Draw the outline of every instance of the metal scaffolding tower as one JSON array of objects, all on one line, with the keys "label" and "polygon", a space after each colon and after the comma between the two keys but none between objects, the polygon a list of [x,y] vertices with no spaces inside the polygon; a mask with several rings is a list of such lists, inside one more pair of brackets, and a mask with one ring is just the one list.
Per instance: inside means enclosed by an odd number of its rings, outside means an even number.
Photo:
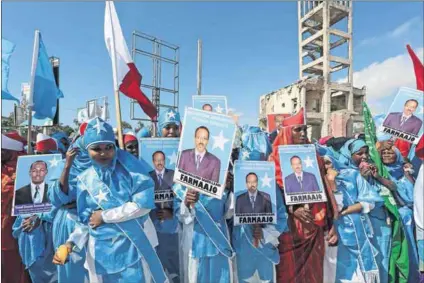
[{"label": "metal scaffolding tower", "polygon": [[[150,84],[143,80],[141,85],[143,88],[151,90],[151,101],[156,107],[159,114],[162,108],[173,108],[178,110],[179,98],[179,47],[165,41],[138,31],[134,31],[132,35],[132,59],[137,66],[136,60],[139,54],[152,59],[152,83]],[[172,75],[173,84],[172,88],[167,88],[162,86],[162,63],[170,64],[173,68],[173,77]],[[151,121],[147,118],[136,117],[135,112],[135,107],[139,107],[137,101],[131,100],[130,118],[133,120],[138,120]],[[161,103],[161,93],[168,93],[173,95],[173,104],[165,104]],[[142,44],[147,42],[151,44],[151,49],[147,50],[143,49]],[[173,56],[161,56],[165,53],[167,54],[171,53]],[[143,68],[137,68],[142,72]]]},{"label": "metal scaffolding tower", "polygon": [[[352,78],[353,80],[353,71],[352,64],[353,60],[352,45],[352,1],[338,1],[334,0],[318,1],[303,0],[298,2],[299,56],[299,78],[302,80],[311,76],[321,76],[324,82],[323,87],[323,93],[321,111],[323,114],[323,121],[321,131],[321,136],[331,135],[331,105],[332,97],[342,95],[346,95],[346,110],[354,115],[353,89]],[[332,80],[332,75],[347,68],[347,82],[343,83],[338,83]],[[333,50],[342,46],[347,47],[347,58],[332,55]],[[336,27],[343,20],[347,20],[347,30],[342,30]]]}]

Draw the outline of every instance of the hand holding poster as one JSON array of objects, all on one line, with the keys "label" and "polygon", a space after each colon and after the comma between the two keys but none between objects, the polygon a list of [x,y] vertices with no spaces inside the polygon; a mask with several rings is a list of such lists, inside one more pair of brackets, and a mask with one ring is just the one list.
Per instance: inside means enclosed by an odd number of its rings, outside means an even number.
[{"label": "hand holding poster", "polygon": [[402,87],[399,91],[394,100],[382,125],[379,129],[382,132],[407,141],[414,144],[417,144],[423,134],[423,117],[424,113],[423,108],[424,104],[423,91]]},{"label": "hand holding poster", "polygon": [[224,190],[225,186],[226,175],[236,131],[236,127],[231,117],[225,115],[208,112],[191,108],[186,108],[183,125],[184,125],[179,147],[178,160],[178,165],[175,171],[174,181],[204,194],[220,199]]},{"label": "hand holding poster", "polygon": [[236,161],[234,167],[234,184],[235,204],[234,225],[251,224],[267,224],[271,223],[276,224],[276,185],[275,178],[272,178],[275,173],[275,165],[273,162],[259,161]]},{"label": "hand holding poster", "polygon": [[314,145],[287,145],[283,146],[279,146],[278,148],[280,160],[282,160],[281,164],[283,184],[285,196],[285,201],[287,205],[311,203],[322,202],[326,202],[326,197],[320,173],[316,156],[316,150]]},{"label": "hand holding poster", "polygon": [[227,106],[227,100],[225,96],[202,95],[201,96],[197,95],[192,97],[193,103],[193,108],[198,109],[200,109],[206,111],[214,112],[222,114],[227,114],[228,109]]},{"label": "hand holding poster", "polygon": [[51,207],[48,196],[49,181],[48,181],[52,172],[62,159],[61,154],[52,154],[50,155],[40,155],[22,156],[18,158],[16,174],[15,189],[12,216],[33,214],[46,212],[50,211]]},{"label": "hand holding poster", "polygon": [[166,203],[163,205],[172,206],[168,202],[173,201],[174,197],[172,190],[175,166],[176,166],[179,138],[141,138],[139,141],[139,146],[141,154],[140,156],[153,168],[149,173],[155,183],[155,203]]}]

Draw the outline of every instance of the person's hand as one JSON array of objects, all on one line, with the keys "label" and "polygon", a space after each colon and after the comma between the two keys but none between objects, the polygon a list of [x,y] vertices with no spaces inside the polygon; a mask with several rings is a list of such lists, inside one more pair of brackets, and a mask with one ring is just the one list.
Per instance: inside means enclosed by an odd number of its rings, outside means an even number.
[{"label": "person's hand", "polygon": [[98,210],[93,212],[89,220],[89,225],[93,230],[104,223],[103,221],[102,214],[102,210]]},{"label": "person's hand", "polygon": [[360,174],[364,177],[369,177],[371,174],[372,176],[371,167],[368,163],[364,162],[361,162],[360,166],[359,164]]},{"label": "person's hand", "polygon": [[380,176],[378,172],[378,170],[376,166],[371,164],[369,167],[372,175],[375,179],[378,179]]},{"label": "person's hand", "polygon": [[66,152],[66,164],[67,166],[71,166],[75,158],[79,153],[79,148],[72,148]]},{"label": "person's hand", "polygon": [[73,245],[69,242],[68,242],[63,245],[59,246],[54,255],[53,260],[53,264],[60,265],[66,264],[68,255],[72,252]]},{"label": "person's hand", "polygon": [[330,230],[326,238],[327,242],[328,242],[329,246],[336,246],[338,241],[338,236],[336,231],[336,227],[333,225]]},{"label": "person's hand", "polygon": [[330,167],[327,171],[327,172],[326,176],[329,181],[334,181],[336,177],[338,174],[339,173],[335,170],[331,168]]},{"label": "person's hand", "polygon": [[26,218],[22,223],[23,232],[29,233],[33,231],[35,229],[40,225],[41,221],[38,217],[39,216],[34,215],[33,216]]},{"label": "person's hand", "polygon": [[255,240],[260,241],[263,237],[262,233],[262,229],[261,225],[254,225],[253,230],[253,235],[254,239],[257,239]]},{"label": "person's hand", "polygon": [[300,207],[296,209],[293,214],[294,216],[295,217],[303,222],[308,223],[313,223],[314,219],[312,215],[310,210],[308,208],[304,207]]},{"label": "person's hand", "polygon": [[185,201],[184,202],[187,207],[191,207],[193,205],[198,201],[199,197],[199,196],[198,192],[194,191],[195,190],[188,189],[186,193]]},{"label": "person's hand", "polygon": [[165,220],[174,218],[173,217],[173,213],[172,209],[166,208],[158,210],[156,214],[159,220],[160,219],[161,221]]}]

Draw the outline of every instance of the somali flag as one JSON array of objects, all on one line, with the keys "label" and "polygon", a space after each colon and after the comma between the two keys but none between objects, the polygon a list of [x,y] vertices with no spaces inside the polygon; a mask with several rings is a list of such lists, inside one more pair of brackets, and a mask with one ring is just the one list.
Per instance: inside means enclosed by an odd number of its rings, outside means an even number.
[{"label": "somali flag", "polygon": [[10,94],[8,89],[7,87],[9,75],[9,60],[15,48],[15,44],[7,40],[2,38],[2,86],[1,99],[8,100],[13,100],[18,102],[19,104],[19,99],[16,98]]},{"label": "somali flag", "polygon": [[31,76],[31,87],[32,105],[33,117],[37,119],[43,119],[47,118],[54,119],[57,108],[57,99],[64,97],[63,94],[57,86],[56,83],[53,72],[53,68],[51,64],[44,44],[40,32],[36,31],[34,47],[33,60]]}]

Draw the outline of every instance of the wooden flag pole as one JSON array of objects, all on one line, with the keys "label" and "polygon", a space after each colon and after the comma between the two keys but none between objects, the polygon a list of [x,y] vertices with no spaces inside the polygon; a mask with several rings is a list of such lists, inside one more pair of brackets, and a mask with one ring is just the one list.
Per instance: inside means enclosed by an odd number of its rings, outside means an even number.
[{"label": "wooden flag pole", "polygon": [[33,153],[32,144],[31,145],[32,137],[32,107],[31,105],[27,107],[28,111],[28,124],[27,141],[27,154],[30,155]]},{"label": "wooden flag pole", "polygon": [[119,90],[116,90],[115,93],[115,106],[117,125],[117,130],[119,147],[122,149],[124,149],[123,138],[122,132],[121,111],[119,94]]},{"label": "wooden flag pole", "polygon": [[31,69],[30,91],[28,101],[28,123],[27,144],[27,151],[28,155],[33,153],[32,144],[31,146],[32,138],[32,116],[33,102],[34,86],[35,74],[37,65],[39,49],[39,30],[35,30],[35,34],[33,51],[33,55]]}]

